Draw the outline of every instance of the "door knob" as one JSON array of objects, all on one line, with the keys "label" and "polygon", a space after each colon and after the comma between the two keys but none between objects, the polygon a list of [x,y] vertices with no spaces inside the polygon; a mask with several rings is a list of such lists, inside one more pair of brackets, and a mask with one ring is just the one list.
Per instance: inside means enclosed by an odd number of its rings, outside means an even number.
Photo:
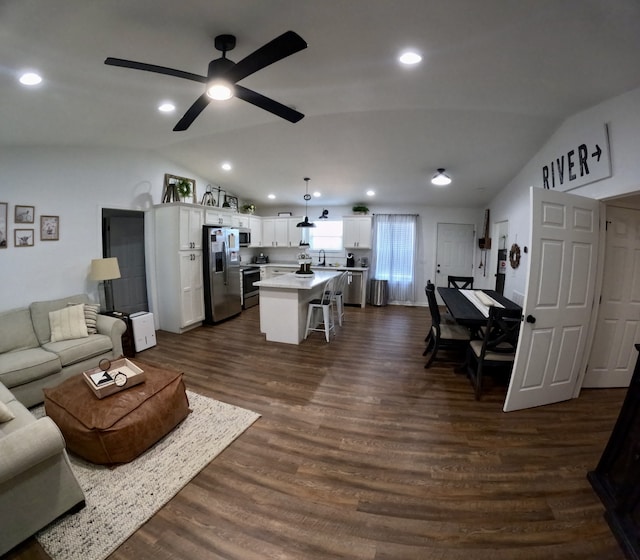
[{"label": "door knob", "polygon": [[536,322],[536,318],[530,314],[528,316],[527,314],[526,321],[529,323],[533,324]]}]

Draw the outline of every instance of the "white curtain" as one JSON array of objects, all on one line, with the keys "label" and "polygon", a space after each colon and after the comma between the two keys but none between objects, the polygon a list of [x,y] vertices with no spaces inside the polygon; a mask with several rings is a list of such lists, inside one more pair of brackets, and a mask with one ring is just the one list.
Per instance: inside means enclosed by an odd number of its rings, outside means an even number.
[{"label": "white curtain", "polygon": [[374,218],[372,268],[373,278],[388,281],[389,293],[389,301],[394,303],[413,304],[415,300],[415,266],[417,251],[417,215],[383,214],[376,214]]}]

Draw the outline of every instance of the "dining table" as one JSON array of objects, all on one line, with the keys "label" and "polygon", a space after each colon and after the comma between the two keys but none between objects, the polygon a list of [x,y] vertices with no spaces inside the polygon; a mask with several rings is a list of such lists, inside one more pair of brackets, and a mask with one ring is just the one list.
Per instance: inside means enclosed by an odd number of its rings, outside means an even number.
[{"label": "dining table", "polygon": [[486,289],[476,290],[470,290],[454,288],[438,287],[437,289],[450,314],[458,324],[462,325],[474,330],[486,325],[488,321],[489,307],[493,305],[497,305],[510,309],[518,309],[522,312],[522,307],[516,303],[494,290]]}]

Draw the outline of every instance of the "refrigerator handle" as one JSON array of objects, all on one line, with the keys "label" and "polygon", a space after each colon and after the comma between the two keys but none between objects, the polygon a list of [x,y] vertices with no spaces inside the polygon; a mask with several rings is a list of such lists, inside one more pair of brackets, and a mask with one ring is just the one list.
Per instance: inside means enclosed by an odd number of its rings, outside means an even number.
[{"label": "refrigerator handle", "polygon": [[224,272],[224,286],[228,285],[228,270],[227,253],[226,242],[224,241],[223,240],[222,245],[223,262]]}]

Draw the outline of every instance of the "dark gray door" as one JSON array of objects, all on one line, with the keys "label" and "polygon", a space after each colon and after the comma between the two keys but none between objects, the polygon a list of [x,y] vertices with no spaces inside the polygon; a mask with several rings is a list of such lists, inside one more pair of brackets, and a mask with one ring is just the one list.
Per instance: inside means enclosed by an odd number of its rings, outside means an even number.
[{"label": "dark gray door", "polygon": [[145,265],[144,212],[123,210],[103,209],[103,257],[117,257],[121,275],[120,279],[112,281],[113,302],[115,310],[130,313],[141,311],[148,311]]}]

